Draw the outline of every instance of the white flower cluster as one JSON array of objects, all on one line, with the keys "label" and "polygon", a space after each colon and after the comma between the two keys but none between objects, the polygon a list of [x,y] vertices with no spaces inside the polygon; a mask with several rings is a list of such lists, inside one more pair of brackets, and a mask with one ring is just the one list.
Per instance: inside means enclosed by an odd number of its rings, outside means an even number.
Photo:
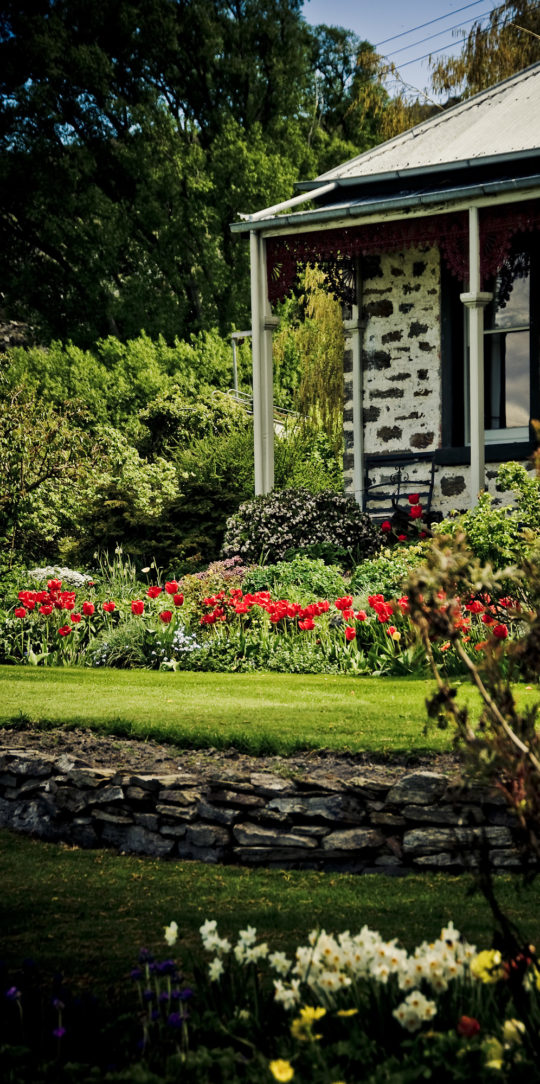
[{"label": "white flower cluster", "polygon": [[[216,920],[208,920],[199,928],[204,947],[208,952],[215,953],[214,958],[209,965],[209,976],[211,981],[215,981],[223,974],[224,968],[222,957],[232,951],[231,941],[220,937],[218,933]],[[238,940],[234,948],[234,955],[237,962],[243,965],[254,964],[268,956],[269,950],[268,945],[264,942],[256,944],[257,929],[248,925],[247,929],[239,931]]]},{"label": "white flower cluster", "polygon": [[[257,932],[255,926],[239,931],[238,940],[234,948],[228,939],[220,937],[216,920],[208,920],[199,928],[204,948],[213,955],[208,971],[211,981],[217,981],[224,972],[223,958],[231,953],[240,965],[245,966],[265,960],[280,977],[274,979],[275,1000],[286,1009],[294,1009],[305,997],[305,987],[323,1004],[333,1008],[336,993],[361,981],[371,981],[383,985],[391,984],[408,995],[393,1011],[394,1016],[406,1030],[413,1032],[437,1014],[436,1002],[419,989],[424,982],[432,995],[445,992],[452,981],[470,974],[470,964],[476,954],[476,948],[464,941],[452,922],[442,929],[440,936],[435,942],[424,942],[411,954],[397,945],[396,939],[387,942],[375,931],[366,926],[355,936],[346,931],[336,936],[315,929],[310,933],[307,944],[297,948],[294,961],[281,951],[270,953],[267,942],[257,943]],[[177,927],[174,921],[164,932],[169,946],[176,941]]]},{"label": "white flower cluster", "polygon": [[301,985],[305,985],[325,1004],[332,1005],[336,993],[360,980],[372,980],[385,986],[393,976],[400,990],[409,991],[408,996],[393,1014],[405,1027],[413,1031],[425,1020],[431,1019],[436,1011],[435,1003],[420,993],[419,988],[424,981],[434,994],[445,991],[451,981],[463,976],[476,949],[462,941],[459,933],[450,922],[435,942],[421,944],[411,955],[397,945],[396,940],[386,941],[376,932],[366,926],[355,936],[346,931],[336,937],[323,931],[311,931],[308,945],[297,948],[295,964],[286,973],[283,960],[274,961],[277,954],[269,957],[270,964],[283,975],[290,974],[290,981],[274,980],[275,999],[289,1009],[301,1001]]},{"label": "white flower cluster", "polygon": [[55,578],[62,580],[63,586],[82,587],[87,583],[93,581],[93,576],[78,572],[65,567],[55,566],[46,566],[48,567],[29,569],[28,576],[32,579],[40,583],[47,581],[48,579]]}]

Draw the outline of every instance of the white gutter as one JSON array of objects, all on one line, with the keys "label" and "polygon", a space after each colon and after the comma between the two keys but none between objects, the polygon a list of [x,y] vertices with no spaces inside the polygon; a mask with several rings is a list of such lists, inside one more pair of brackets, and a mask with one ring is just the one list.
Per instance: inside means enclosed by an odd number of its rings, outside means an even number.
[{"label": "white gutter", "polygon": [[[540,173],[528,177],[419,194],[412,194],[405,197],[395,196],[380,200],[339,204],[265,220],[259,219],[254,228],[268,231],[264,236],[290,235],[293,231],[297,234],[323,228],[338,228],[371,222],[424,216],[430,214],[447,214],[449,210],[468,209],[473,202],[477,206],[516,202],[527,198],[526,193],[531,193],[531,198],[537,197],[540,187]],[[237,221],[230,226],[232,233],[246,233],[250,225]]]},{"label": "white gutter", "polygon": [[239,213],[239,218],[249,224],[278,213],[287,209],[320,197],[336,189],[339,185],[338,181],[333,181],[322,186],[300,194],[276,205],[264,209],[251,215]]}]

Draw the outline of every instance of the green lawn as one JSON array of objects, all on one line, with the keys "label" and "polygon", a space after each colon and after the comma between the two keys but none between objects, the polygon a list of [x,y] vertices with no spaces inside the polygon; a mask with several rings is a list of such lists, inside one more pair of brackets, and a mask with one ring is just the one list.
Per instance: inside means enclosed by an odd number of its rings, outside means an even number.
[{"label": "green lawn", "polygon": [[[243,674],[214,674],[72,669],[38,669],[23,667],[0,667],[0,726],[28,722],[50,727],[86,726],[108,734],[171,742],[180,747],[226,747],[232,745],[245,752],[287,754],[301,749],[330,748],[337,750],[392,752],[449,749],[452,733],[433,728],[427,739],[423,732],[426,719],[425,700],[435,686],[427,679],[353,678],[337,675]],[[463,683],[458,697],[473,706],[477,701],[474,689]],[[538,696],[538,691],[523,689],[522,697]]]},{"label": "green lawn", "polygon": [[[189,950],[199,948],[198,928],[207,917],[216,917],[224,933],[231,934],[251,923],[277,947],[293,949],[315,925],[336,932],[343,929],[358,931],[365,922],[389,938],[396,936],[409,948],[437,935],[451,917],[470,941],[484,947],[490,944],[492,925],[486,902],[478,895],[470,896],[471,878],[434,873],[395,878],[291,871],[257,870],[120,856],[108,851],[81,851],[13,835],[0,830],[0,955],[10,968],[19,966],[24,958],[33,957],[48,972],[60,969],[70,978],[104,988],[110,983],[117,986],[134,963],[141,944],[163,957],[168,953],[162,939],[163,927],[175,918],[180,928],[182,944]],[[540,883],[520,891],[518,878],[497,877],[499,897],[505,909],[522,927],[526,940],[540,943]]]}]

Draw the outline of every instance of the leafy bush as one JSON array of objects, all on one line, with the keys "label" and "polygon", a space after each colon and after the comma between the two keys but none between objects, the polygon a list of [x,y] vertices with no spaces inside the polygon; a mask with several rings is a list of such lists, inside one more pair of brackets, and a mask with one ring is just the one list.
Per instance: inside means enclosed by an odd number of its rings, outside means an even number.
[{"label": "leafy bush", "polygon": [[139,444],[144,454],[171,456],[182,446],[191,445],[206,437],[227,435],[237,430],[249,428],[249,419],[244,408],[230,396],[209,386],[188,390],[175,386],[151,401],[139,414],[139,421],[144,429]]},{"label": "leafy bush", "polygon": [[283,597],[293,597],[296,602],[305,596],[330,597],[337,597],[345,593],[345,584],[339,568],[326,565],[321,559],[312,559],[306,556],[298,556],[290,560],[271,565],[255,567],[247,572],[243,582],[244,593],[251,593],[263,590],[271,590],[276,595]]},{"label": "leafy bush", "polygon": [[291,547],[302,547],[319,541],[336,543],[349,550],[356,560],[373,555],[380,546],[380,535],[368,516],[361,511],[353,497],[326,491],[313,494],[304,489],[286,489],[258,497],[241,505],[237,514],[231,517],[227,523],[223,552],[225,556],[239,555],[246,561],[280,561]]},{"label": "leafy bush", "polygon": [[274,444],[275,474],[275,485],[277,489],[288,488],[304,488],[314,493],[330,489],[338,493],[343,493],[343,462],[341,454],[337,455],[326,433],[322,430],[304,428],[296,426],[280,434],[276,432]]},{"label": "leafy bush", "polygon": [[521,463],[511,462],[500,466],[497,475],[497,490],[513,490],[515,499],[513,504],[495,508],[490,494],[482,493],[475,508],[461,515],[444,520],[437,529],[437,533],[454,538],[463,531],[473,555],[482,563],[488,563],[497,570],[520,562],[534,539],[527,532],[540,530],[540,479],[529,474]]},{"label": "leafy bush", "polygon": [[477,505],[472,509],[463,514],[443,521],[437,529],[437,535],[455,537],[464,531],[473,555],[483,563],[490,563],[494,569],[501,569],[516,562],[524,554],[525,544],[520,525],[519,517],[511,507],[507,506],[498,508],[493,507],[491,495],[485,492],[480,494]]},{"label": "leafy bush", "polygon": [[424,561],[426,550],[426,544],[420,543],[412,547],[396,547],[391,550],[386,550],[381,555],[367,560],[358,565],[353,574],[349,585],[350,591],[354,594],[363,596],[368,594],[372,595],[380,593],[387,597],[393,598],[402,593],[402,588],[411,570],[419,566]]},{"label": "leafy bush", "polygon": [[529,474],[522,463],[510,462],[500,466],[497,475],[497,488],[514,491],[516,509],[520,521],[523,526],[533,529],[540,530],[540,477]]}]

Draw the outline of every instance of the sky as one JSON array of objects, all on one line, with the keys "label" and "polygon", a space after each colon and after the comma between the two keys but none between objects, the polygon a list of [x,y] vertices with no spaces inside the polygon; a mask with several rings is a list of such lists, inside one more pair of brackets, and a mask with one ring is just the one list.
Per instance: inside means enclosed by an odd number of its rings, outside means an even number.
[{"label": "sky", "polygon": [[426,54],[437,51],[436,58],[460,53],[460,40],[477,19],[485,25],[487,16],[500,0],[430,0],[358,0],[304,0],[303,15],[307,22],[313,25],[321,23],[345,27],[377,47],[377,52],[388,57],[398,68],[403,81],[421,91],[428,89],[430,84],[429,66]]}]

